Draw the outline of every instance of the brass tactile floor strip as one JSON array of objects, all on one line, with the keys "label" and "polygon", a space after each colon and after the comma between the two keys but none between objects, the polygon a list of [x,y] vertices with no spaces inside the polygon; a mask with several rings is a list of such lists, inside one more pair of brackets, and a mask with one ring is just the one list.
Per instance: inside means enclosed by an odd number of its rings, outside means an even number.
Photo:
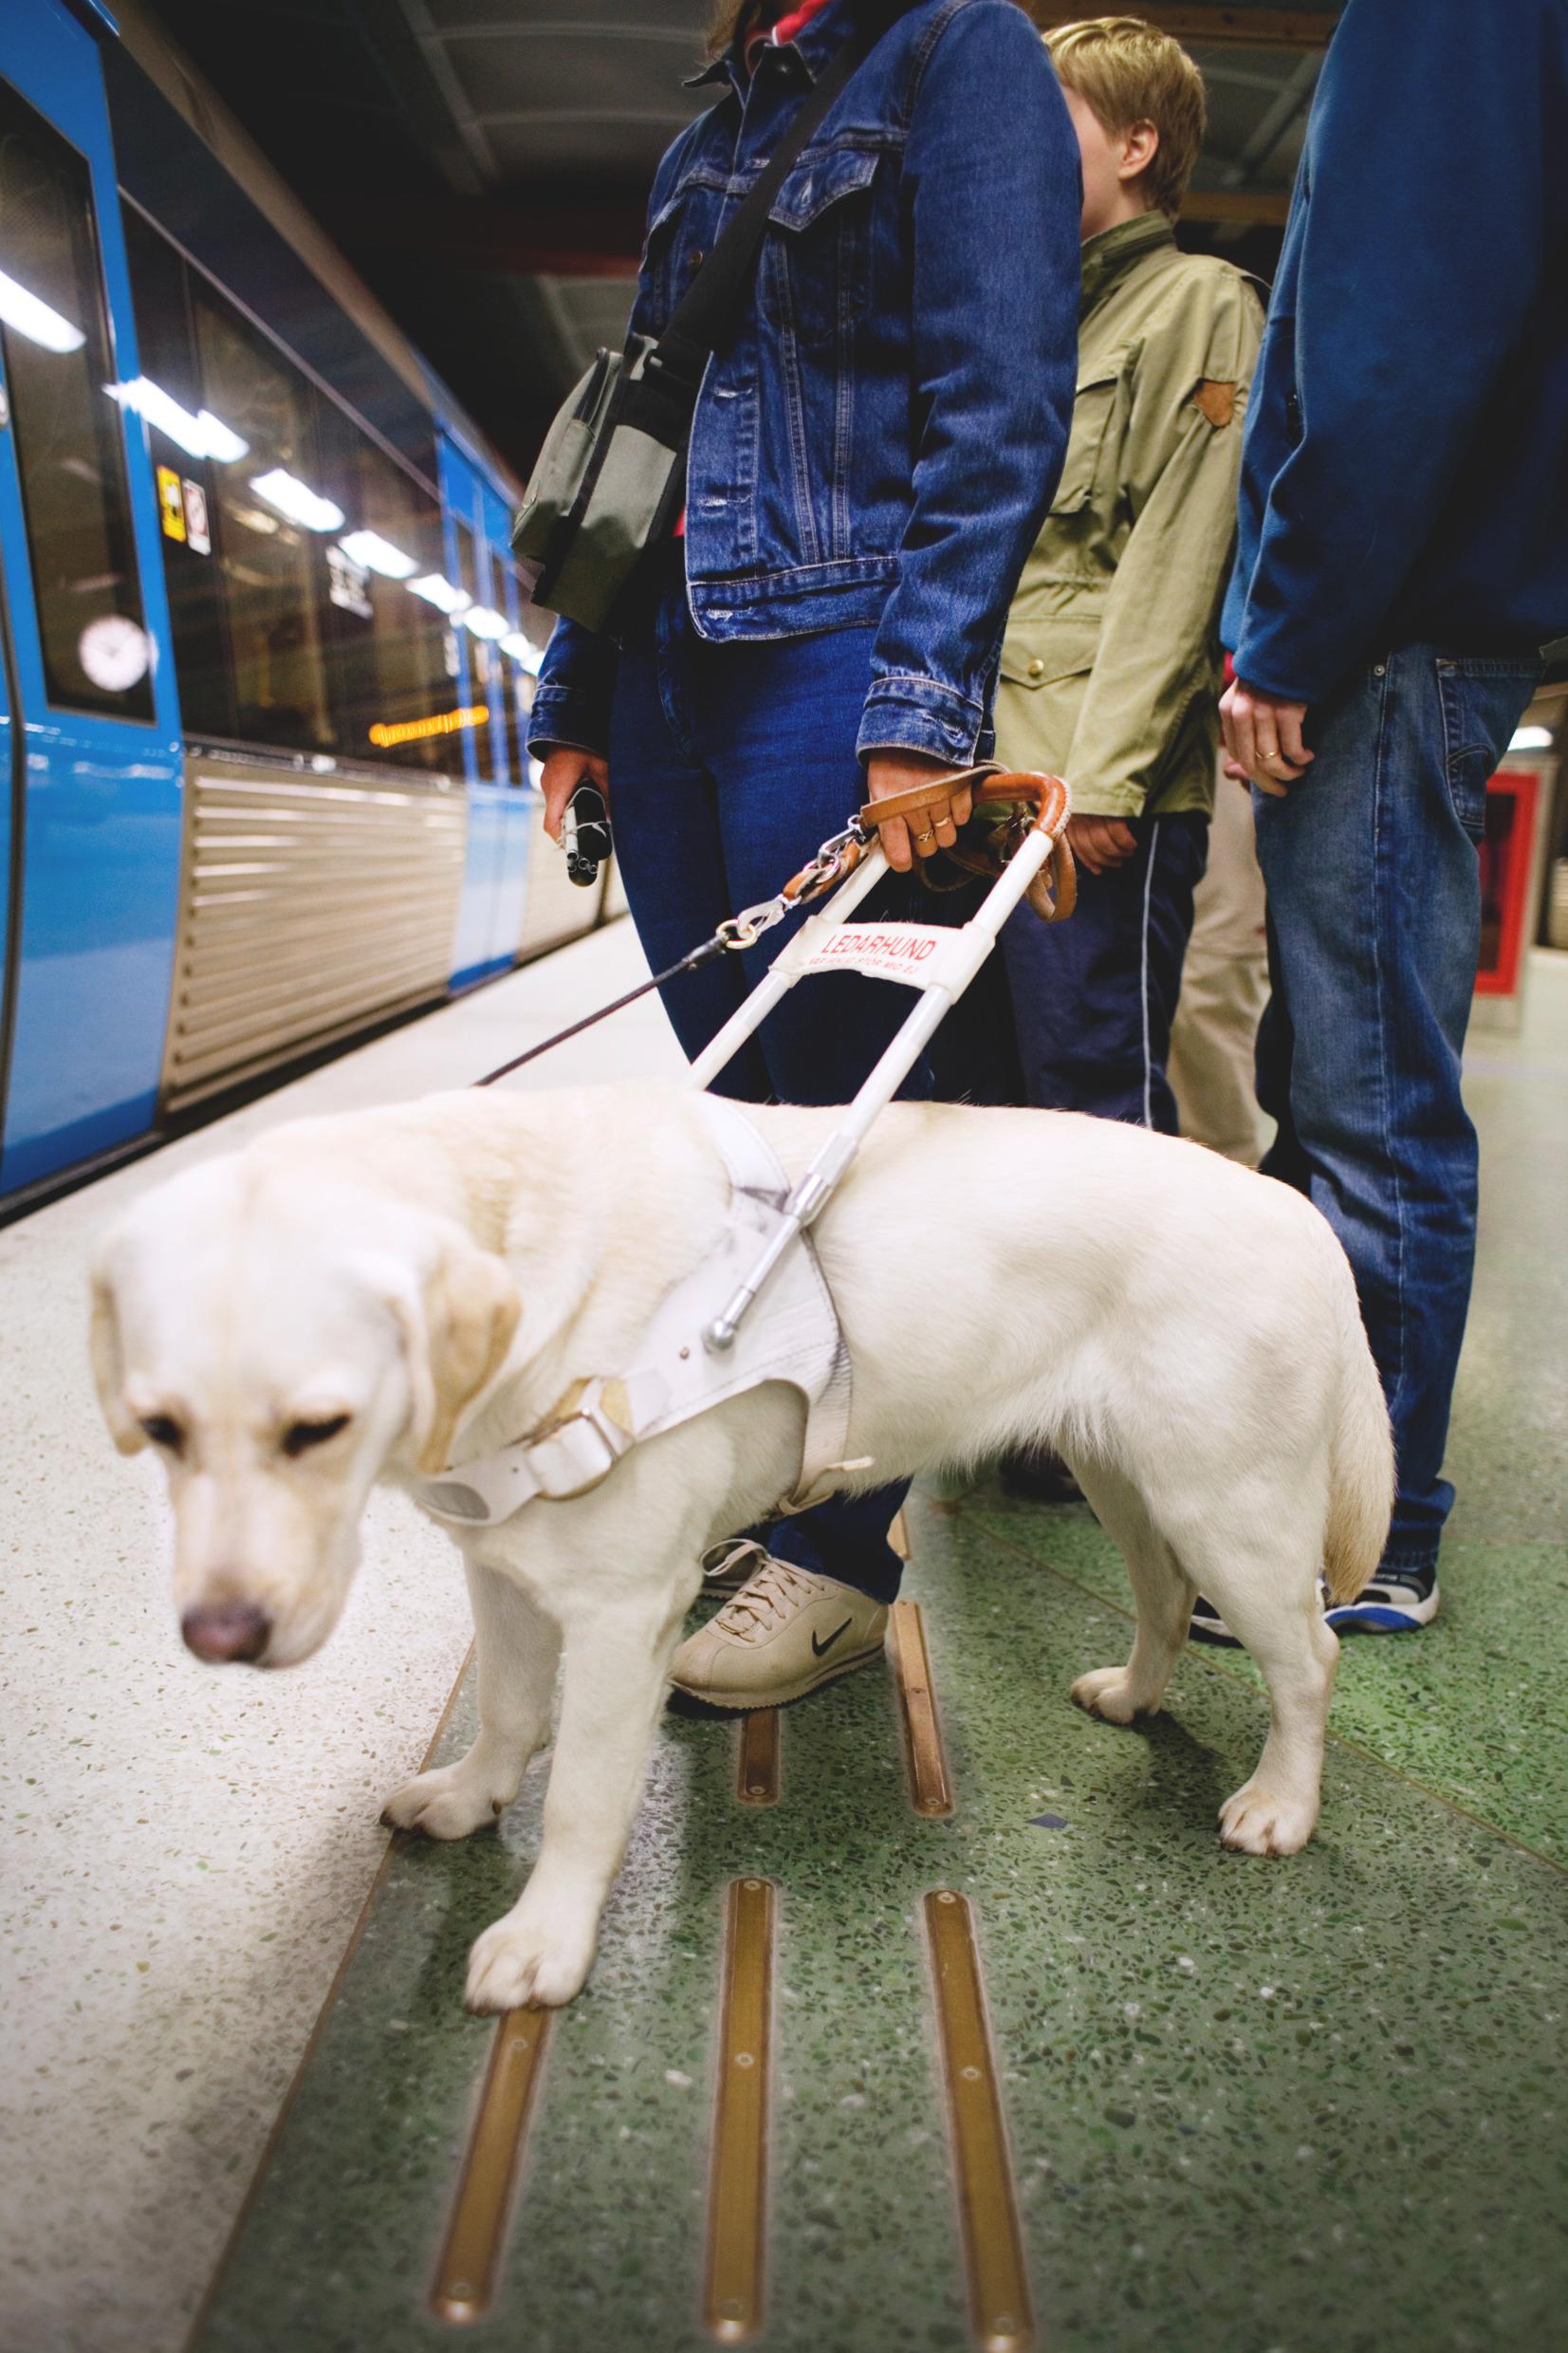
[{"label": "brass tactile floor strip", "polygon": [[1018,2353],[1033,2342],[1034,2325],[1003,2109],[987,2020],[980,1963],[970,1905],[963,1896],[942,1889],[924,1899],[974,2337],[983,2353]]},{"label": "brass tactile floor strip", "polygon": [[704,2325],[723,2343],[738,2343],[758,2333],[764,2311],[772,1978],[776,1893],[770,1881],[750,1877],[729,1882],[726,1926],[716,2106],[712,2147],[704,2299]]},{"label": "brass tactile floor strip", "polygon": [[547,2010],[526,2009],[507,2012],[498,2020],[489,2059],[431,2295],[432,2309],[440,2317],[456,2323],[476,2320],[487,2310],[493,2293],[505,2232],[551,2016]]},{"label": "brass tactile floor strip", "polygon": [[889,1612],[892,1654],[905,1731],[913,1806],[918,1815],[934,1818],[949,1816],[955,1810],[951,1784],[936,1706],[922,1613],[918,1603],[896,1600]]},{"label": "brass tactile floor strip", "polygon": [[782,1733],[782,1710],[776,1709],[753,1710],[741,1718],[737,1745],[736,1798],[739,1803],[756,1806],[776,1805],[780,1791]]}]

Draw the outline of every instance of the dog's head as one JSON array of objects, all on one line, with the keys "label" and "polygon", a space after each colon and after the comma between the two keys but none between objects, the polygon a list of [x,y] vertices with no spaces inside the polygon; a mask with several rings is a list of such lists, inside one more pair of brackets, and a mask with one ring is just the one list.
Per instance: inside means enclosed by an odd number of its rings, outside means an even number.
[{"label": "dog's head", "polygon": [[445,1467],[458,1418],[499,1375],[519,1320],[520,1295],[503,1260],[478,1248],[456,1222],[303,1169],[289,1176],[230,1159],[206,1164],[148,1194],[105,1238],[93,1264],[91,1349],[101,1405],[120,1452],[157,1447],[167,1473],[175,1523],[175,1597],[186,1643],[204,1659],[286,1666],[312,1655],[338,1621],[359,1557],[358,1524],[373,1483],[387,1467],[433,1473]]}]

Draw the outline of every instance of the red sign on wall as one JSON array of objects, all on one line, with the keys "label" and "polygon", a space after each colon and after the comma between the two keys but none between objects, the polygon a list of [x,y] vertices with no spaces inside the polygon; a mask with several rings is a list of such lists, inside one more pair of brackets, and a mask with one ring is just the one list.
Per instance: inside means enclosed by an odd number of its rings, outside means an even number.
[{"label": "red sign on wall", "polygon": [[1481,945],[1476,988],[1478,994],[1507,996],[1517,993],[1528,937],[1529,911],[1528,901],[1540,781],[1535,770],[1503,769],[1488,780],[1485,835],[1479,849],[1482,911]]}]

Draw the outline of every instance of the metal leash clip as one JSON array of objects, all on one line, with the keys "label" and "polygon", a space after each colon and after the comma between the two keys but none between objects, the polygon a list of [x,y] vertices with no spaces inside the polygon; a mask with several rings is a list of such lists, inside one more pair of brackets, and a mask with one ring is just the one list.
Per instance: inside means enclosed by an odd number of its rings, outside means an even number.
[{"label": "metal leash clip", "polygon": [[821,844],[807,864],[789,880],[772,899],[755,904],[720,923],[715,936],[729,949],[744,950],[790,913],[819,898],[855,869],[869,844],[869,838],[858,819]]}]

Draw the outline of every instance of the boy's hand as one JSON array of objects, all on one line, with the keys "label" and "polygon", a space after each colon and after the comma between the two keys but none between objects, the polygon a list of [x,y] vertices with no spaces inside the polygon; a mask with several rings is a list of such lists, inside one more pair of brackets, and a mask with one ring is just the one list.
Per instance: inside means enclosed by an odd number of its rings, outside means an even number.
[{"label": "boy's hand", "polygon": [[543,828],[551,839],[559,843],[564,812],[574,791],[582,781],[591,782],[609,802],[609,772],[607,760],[576,747],[558,746],[549,750],[542,767],[541,787],[544,799]]},{"label": "boy's hand", "polygon": [[[948,799],[938,801],[908,819],[892,819],[877,831],[890,865],[899,872],[909,871],[915,856],[926,860],[938,849],[952,847],[958,827],[968,821],[972,806],[972,792],[967,785]],[[910,751],[873,751],[867,763],[867,798],[873,801],[892,797],[930,783],[933,776],[950,771],[947,763]]]},{"label": "boy's hand", "polygon": [[1068,817],[1065,836],[1075,860],[1092,874],[1099,875],[1124,864],[1136,849],[1136,838],[1129,825],[1119,820],[1097,815],[1076,814]]},{"label": "boy's hand", "polygon": [[1307,706],[1303,703],[1284,700],[1251,688],[1238,677],[1221,696],[1220,709],[1223,740],[1229,758],[1227,774],[1245,776],[1273,797],[1282,797],[1290,786],[1299,781],[1315,755],[1301,739]]}]

